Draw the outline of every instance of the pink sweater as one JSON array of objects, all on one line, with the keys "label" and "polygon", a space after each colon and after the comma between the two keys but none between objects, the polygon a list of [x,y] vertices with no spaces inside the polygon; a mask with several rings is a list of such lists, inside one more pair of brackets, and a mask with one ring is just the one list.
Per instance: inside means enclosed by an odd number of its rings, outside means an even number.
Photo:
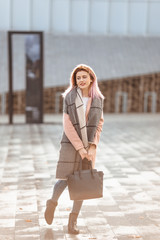
[{"label": "pink sweater", "polygon": [[[67,137],[70,141],[74,147],[77,151],[82,148],[84,147],[82,141],[78,135],[71,121],[70,120],[69,115],[65,113],[63,113],[63,123],[64,131]],[[101,119],[100,119],[95,136],[94,141],[92,143],[93,144],[97,145],[99,141],[102,128],[104,121],[103,114],[103,110],[102,112]],[[86,116],[86,123],[88,119],[88,115],[91,104],[91,98],[89,98],[87,105],[85,116]],[[89,142],[90,143],[91,145],[91,142]]]}]

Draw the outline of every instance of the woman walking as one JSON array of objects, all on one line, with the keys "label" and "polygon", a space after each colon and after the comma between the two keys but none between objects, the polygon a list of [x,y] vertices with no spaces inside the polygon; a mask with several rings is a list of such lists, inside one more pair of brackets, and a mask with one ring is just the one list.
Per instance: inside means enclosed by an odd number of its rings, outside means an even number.
[{"label": "woman walking", "polygon": [[[103,113],[103,105],[104,97],[100,91],[98,85],[96,75],[91,67],[84,64],[76,65],[71,74],[70,81],[70,85],[62,95],[64,99],[63,102],[63,126],[64,130],[61,142],[61,146],[59,154],[59,160],[57,165],[56,174],[56,178],[59,179],[54,186],[53,193],[51,199],[47,200],[45,214],[45,219],[48,224],[52,224],[56,207],[57,206],[59,197],[67,186],[67,176],[73,173],[73,171],[78,169],[80,160],[82,159],[82,169],[88,169],[90,165],[88,161],[92,161],[92,167],[95,168],[96,148],[99,141],[102,128],[104,122]],[[77,225],[77,218],[79,214],[83,201],[73,201],[73,207],[71,212],[69,216],[68,229],[68,233],[73,234],[78,234],[79,232]]]}]

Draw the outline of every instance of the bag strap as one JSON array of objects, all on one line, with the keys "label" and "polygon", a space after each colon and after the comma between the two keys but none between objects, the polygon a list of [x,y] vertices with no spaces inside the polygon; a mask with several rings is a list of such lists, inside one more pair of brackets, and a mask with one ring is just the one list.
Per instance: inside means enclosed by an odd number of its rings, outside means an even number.
[{"label": "bag strap", "polygon": [[[80,159],[79,166],[79,170],[78,168],[80,178],[81,178],[82,166],[82,161],[84,160]],[[91,161],[89,161],[90,169],[89,169],[91,172],[92,177],[94,178],[93,169]]]},{"label": "bag strap", "polygon": [[75,169],[76,165],[76,161],[78,152],[76,152],[75,161],[74,160],[73,172],[77,169]]},{"label": "bag strap", "polygon": [[[82,170],[82,161],[83,161],[80,157],[80,161],[78,162],[75,161],[74,163],[73,172],[76,171]],[[91,161],[87,161],[89,162],[89,169],[93,169],[92,166],[92,165]],[[78,164],[78,168],[76,170],[76,162]],[[75,160],[77,157],[78,152],[76,152]],[[89,159],[85,158],[83,159],[87,159],[87,160]]]},{"label": "bag strap", "polygon": [[[82,161],[84,161],[80,158],[78,169],[80,178],[81,178],[82,165]],[[92,164],[92,162],[90,161],[88,161],[90,166],[89,165],[90,168],[89,169],[91,170],[91,174],[94,179],[93,169]],[[75,163],[77,162],[74,162],[74,164],[73,173],[76,169],[75,168],[76,164]],[[76,155],[77,156],[78,153],[76,153]],[[76,158],[75,156],[75,160]],[[87,158],[87,160],[88,160],[88,159]]]},{"label": "bag strap", "polygon": [[86,159],[88,163],[89,167],[89,169],[93,169],[92,166],[91,160],[90,162],[87,158],[85,158],[82,160],[81,158],[80,160],[78,170],[82,170],[82,164],[84,159],[85,160]]}]

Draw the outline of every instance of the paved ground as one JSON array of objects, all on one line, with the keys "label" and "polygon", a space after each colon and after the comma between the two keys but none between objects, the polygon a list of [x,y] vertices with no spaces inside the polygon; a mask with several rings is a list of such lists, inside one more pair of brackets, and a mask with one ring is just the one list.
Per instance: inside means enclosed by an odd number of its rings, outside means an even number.
[{"label": "paved ground", "polygon": [[160,240],[160,134],[160,115],[137,114],[138,115],[112,115],[105,115],[105,122],[99,145],[97,151],[97,168],[104,170],[104,199],[90,200],[85,201],[78,220],[78,225],[82,233],[76,236],[67,234],[68,217],[72,205],[66,188],[59,201],[53,224],[50,226],[46,224],[43,216],[45,208],[45,202],[51,196],[53,184],[55,183],[55,169],[59,151],[59,143],[62,133],[62,124],[28,125],[15,125],[11,126],[3,125],[0,126],[0,178],[1,182],[0,187],[0,240],[36,240],[40,239],[52,240],[73,239],[128,240],[136,239],[143,240]]}]

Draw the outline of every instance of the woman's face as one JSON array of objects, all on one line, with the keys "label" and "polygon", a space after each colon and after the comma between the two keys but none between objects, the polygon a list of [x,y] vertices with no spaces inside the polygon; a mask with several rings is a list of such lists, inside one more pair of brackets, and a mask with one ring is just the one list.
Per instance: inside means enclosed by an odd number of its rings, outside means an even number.
[{"label": "woman's face", "polygon": [[85,89],[89,89],[90,84],[92,81],[90,77],[89,73],[83,70],[79,71],[76,73],[76,82],[78,87],[83,90]]}]

